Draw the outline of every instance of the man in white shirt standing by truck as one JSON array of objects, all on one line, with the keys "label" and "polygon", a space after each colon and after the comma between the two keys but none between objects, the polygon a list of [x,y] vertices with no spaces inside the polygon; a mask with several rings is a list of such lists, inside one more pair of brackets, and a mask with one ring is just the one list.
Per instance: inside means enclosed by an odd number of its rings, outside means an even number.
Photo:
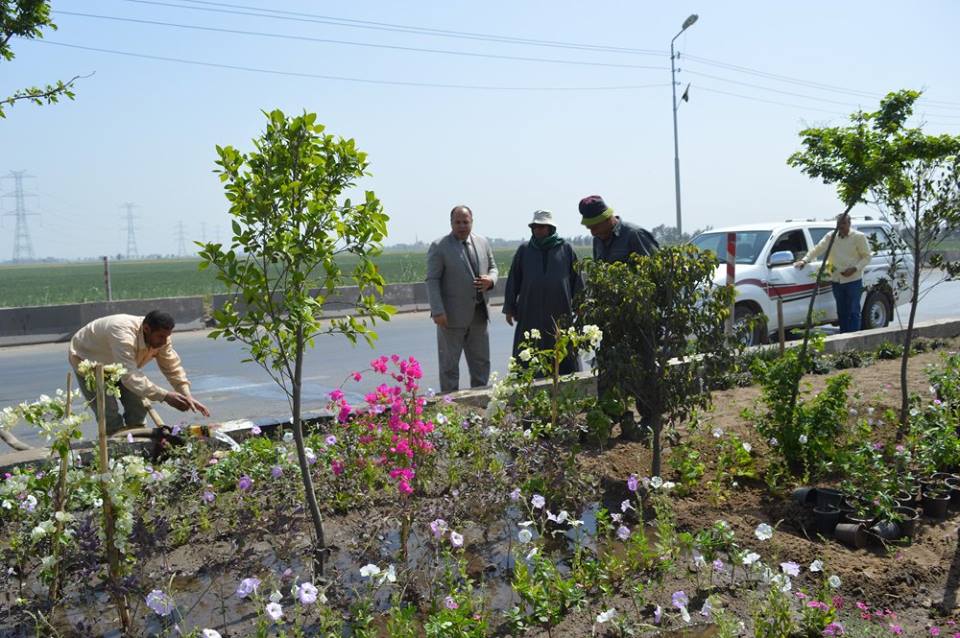
[{"label": "man in white shirt standing by truck", "polygon": [[814,260],[825,252],[835,232],[836,237],[827,260],[827,269],[831,281],[841,333],[855,332],[860,330],[861,320],[861,299],[863,287],[862,277],[864,269],[870,262],[872,256],[866,235],[851,228],[850,214],[841,214],[838,219],[837,230],[826,234],[805,257],[795,262],[794,267],[802,268],[809,262]]}]

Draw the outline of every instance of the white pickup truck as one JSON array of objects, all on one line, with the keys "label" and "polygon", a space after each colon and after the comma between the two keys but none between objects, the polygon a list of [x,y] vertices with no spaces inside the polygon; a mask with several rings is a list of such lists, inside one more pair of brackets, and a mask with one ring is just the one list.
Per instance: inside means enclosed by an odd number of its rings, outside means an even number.
[{"label": "white pickup truck", "polygon": [[[835,221],[789,221],[755,224],[712,229],[695,237],[691,242],[699,248],[715,252],[719,262],[714,281],[718,286],[726,283],[727,233],[736,233],[735,270],[736,301],[735,306],[735,321],[743,321],[754,315],[766,315],[765,325],[759,322],[749,339],[751,344],[761,343],[778,330],[777,300],[782,300],[785,329],[804,326],[810,297],[816,284],[814,280],[821,264],[819,259],[800,269],[794,268],[793,263],[804,256],[817,242],[835,227]],[[852,227],[867,235],[872,245],[878,247],[863,274],[862,329],[882,327],[888,324],[901,296],[906,298],[910,293],[890,281],[889,267],[892,262],[889,236],[896,231],[887,223],[875,219],[852,217]],[[814,310],[815,320],[821,323],[836,323],[837,314],[830,283],[823,282],[817,295]],[[897,281],[908,281],[914,264],[908,254],[897,263]]]}]

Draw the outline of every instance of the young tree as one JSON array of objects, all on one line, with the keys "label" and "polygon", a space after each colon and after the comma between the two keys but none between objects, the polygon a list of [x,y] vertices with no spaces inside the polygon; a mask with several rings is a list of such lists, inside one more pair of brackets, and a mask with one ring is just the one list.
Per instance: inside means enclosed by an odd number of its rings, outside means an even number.
[{"label": "young tree", "polygon": [[[15,37],[31,39],[43,38],[43,28],[58,29],[50,17],[50,0],[0,0],[0,59],[7,61],[13,60],[15,56],[11,46],[11,40]],[[0,97],[0,119],[5,117],[4,109],[24,100],[40,104],[49,104],[58,102],[61,97],[74,98],[72,87],[79,76],[75,76],[67,82],[57,81],[56,84],[43,87],[30,87],[18,90],[8,97]]]},{"label": "young tree", "polygon": [[[374,193],[366,190],[362,204],[338,199],[359,178],[368,174],[366,154],[356,149],[354,141],[326,134],[313,113],[289,118],[278,109],[268,114],[267,131],[254,142],[255,150],[247,155],[231,147],[217,147],[219,171],[231,207],[233,238],[228,249],[217,243],[201,244],[201,268],[215,266],[218,279],[237,295],[214,315],[218,327],[209,336],[240,341],[288,397],[300,470],[316,538],[314,557],[317,572],[322,575],[325,549],[322,520],[305,451],[301,414],[303,352],[319,335],[340,334],[355,343],[360,336],[370,343],[377,337],[368,325],[379,319],[387,321],[394,308],[380,303],[375,293],[382,294],[384,281],[372,259],[380,253],[388,219]],[[360,258],[350,278],[361,290],[356,303],[357,314],[321,323],[324,300],[347,279],[335,257],[347,252]]]},{"label": "young tree", "polygon": [[583,271],[587,286],[577,319],[583,325],[594,324],[602,330],[604,348],[603,371],[612,377],[624,395],[635,397],[640,413],[649,416],[652,433],[652,476],[661,473],[661,434],[664,424],[677,424],[694,410],[709,405],[710,396],[703,383],[728,371],[733,364],[740,339],[723,334],[734,293],[730,287],[713,287],[717,258],[690,245],[664,247],[648,258],[632,254],[630,262],[607,263],[584,259]]},{"label": "young tree", "polygon": [[[871,189],[876,204],[883,214],[901,229],[902,235],[897,234],[890,238],[895,259],[890,267],[891,279],[911,290],[909,316],[900,368],[901,399],[898,438],[906,432],[909,410],[909,396],[907,380],[907,368],[912,342],[917,308],[920,299],[921,271],[926,266],[936,269],[942,278],[929,284],[924,295],[938,284],[960,276],[960,260],[949,261],[936,251],[941,242],[960,229],[960,137],[947,135],[926,135],[917,127],[905,131],[893,146],[899,158],[898,170]],[[913,259],[909,285],[896,281],[893,276],[906,255]]]},{"label": "young tree", "polygon": [[[868,192],[898,174],[901,169],[903,140],[909,133],[904,124],[912,112],[912,106],[919,95],[917,91],[902,90],[890,93],[881,100],[879,111],[871,112],[858,111],[850,116],[852,125],[839,127],[809,128],[800,132],[804,149],[791,155],[786,162],[791,166],[797,167],[811,177],[820,178],[825,184],[835,184],[846,215],[858,204],[865,203]],[[819,286],[815,286],[808,305],[804,336],[798,357],[800,361],[790,404],[790,415],[795,410],[800,380],[807,356],[814,306]],[[827,263],[837,232],[835,227],[828,244],[821,266],[816,275],[816,282],[822,281]]]}]

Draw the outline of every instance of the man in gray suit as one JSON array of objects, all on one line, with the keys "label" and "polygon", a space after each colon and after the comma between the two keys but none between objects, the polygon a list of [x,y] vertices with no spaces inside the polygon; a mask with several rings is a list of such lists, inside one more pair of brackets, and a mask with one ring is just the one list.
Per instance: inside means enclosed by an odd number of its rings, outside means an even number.
[{"label": "man in gray suit", "polygon": [[490,369],[489,341],[487,325],[489,318],[488,305],[488,292],[497,283],[498,271],[488,240],[472,233],[473,218],[471,208],[461,205],[453,208],[450,214],[451,233],[433,242],[428,250],[426,282],[432,317],[437,329],[441,392],[451,392],[459,389],[459,364],[461,352],[465,353],[469,371],[471,388],[488,384]]}]

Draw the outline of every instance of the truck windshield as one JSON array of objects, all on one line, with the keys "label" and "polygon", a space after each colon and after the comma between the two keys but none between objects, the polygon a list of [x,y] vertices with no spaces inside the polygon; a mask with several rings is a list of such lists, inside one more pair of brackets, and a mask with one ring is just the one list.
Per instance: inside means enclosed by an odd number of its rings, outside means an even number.
[{"label": "truck windshield", "polygon": [[[743,231],[736,233],[736,243],[735,264],[755,264],[772,232],[770,231]],[[719,263],[725,263],[727,254],[727,232],[709,232],[696,236],[691,243],[702,250],[708,250],[715,254]]]}]

